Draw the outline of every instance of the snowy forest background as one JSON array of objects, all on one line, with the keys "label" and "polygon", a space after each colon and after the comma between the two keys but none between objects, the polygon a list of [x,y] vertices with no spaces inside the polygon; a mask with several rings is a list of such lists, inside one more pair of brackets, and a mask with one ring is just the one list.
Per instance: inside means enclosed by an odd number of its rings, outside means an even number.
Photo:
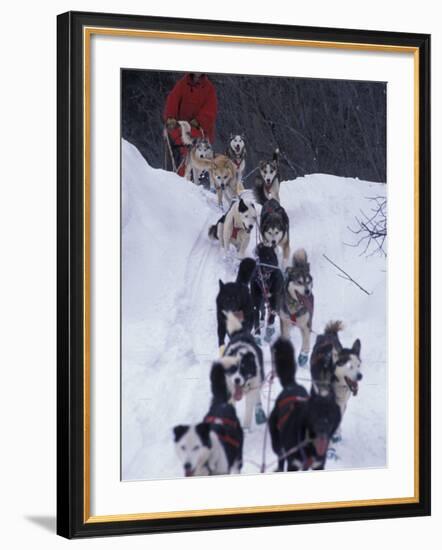
[{"label": "snowy forest background", "polygon": [[[281,180],[290,179],[314,173],[321,173],[386,183],[386,83],[380,82],[352,81],[221,74],[208,74],[217,89],[218,105],[215,151],[224,152],[230,133],[245,133],[248,152],[246,174],[255,168],[260,160],[268,158],[277,146],[281,152]],[[122,74],[122,137],[135,145],[153,168],[163,167],[162,115],[166,98],[175,83],[185,73],[123,69]],[[252,178],[245,185],[250,186]]]}]

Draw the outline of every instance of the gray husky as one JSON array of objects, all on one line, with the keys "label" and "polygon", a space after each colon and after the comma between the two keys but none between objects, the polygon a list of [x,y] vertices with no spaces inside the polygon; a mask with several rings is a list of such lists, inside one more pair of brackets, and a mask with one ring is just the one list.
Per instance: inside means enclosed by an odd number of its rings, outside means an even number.
[{"label": "gray husky", "polygon": [[204,172],[208,173],[207,164],[205,161],[213,159],[214,155],[213,149],[209,141],[204,138],[195,138],[193,141],[189,151],[186,166],[185,176],[188,181],[192,179],[194,183],[198,185],[201,181]]},{"label": "gray husky", "polygon": [[300,329],[302,336],[302,345],[300,354],[298,358],[298,362],[300,366],[306,365],[310,348],[310,338],[312,330],[312,323],[314,303],[314,298],[312,292],[313,280],[310,271],[310,265],[307,260],[307,255],[305,249],[299,249],[293,254],[292,266],[285,269],[285,282],[281,308],[279,313],[281,324],[281,335],[288,339],[291,326],[295,326]]},{"label": "gray husky", "polygon": [[259,173],[255,180],[254,191],[255,198],[258,203],[263,205],[268,200],[272,198],[280,202],[280,197],[279,193],[280,187],[279,160],[279,149],[275,149],[272,160],[264,160],[260,162],[258,167]]},{"label": "gray husky", "polygon": [[265,202],[261,211],[259,228],[264,245],[276,249],[277,246],[281,247],[283,254],[283,267],[288,263],[290,253],[289,232],[289,219],[285,210],[276,199],[270,199]]}]

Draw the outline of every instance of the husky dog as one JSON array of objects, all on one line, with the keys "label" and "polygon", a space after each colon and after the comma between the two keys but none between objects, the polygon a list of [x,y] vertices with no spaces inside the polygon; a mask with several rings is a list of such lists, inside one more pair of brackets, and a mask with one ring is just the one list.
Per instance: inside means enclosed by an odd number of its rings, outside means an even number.
[{"label": "husky dog", "polygon": [[227,387],[233,401],[240,401],[245,395],[245,413],[243,426],[246,430],[251,428],[253,411],[255,411],[256,423],[262,423],[266,421],[265,414],[261,404],[260,392],[264,379],[263,356],[261,348],[257,345],[249,330],[243,327],[243,322],[230,312],[227,315],[227,330],[230,340],[220,361],[224,366],[226,377]]},{"label": "husky dog", "polygon": [[238,187],[238,192],[243,190],[242,180],[246,162],[246,153],[245,140],[243,135],[237,134],[230,134],[230,136],[226,152],[226,156],[231,159],[234,164],[236,168],[237,183]]},{"label": "husky dog", "polygon": [[272,198],[280,202],[279,190],[280,188],[279,160],[279,149],[275,149],[272,160],[264,160],[260,162],[258,167],[259,171],[259,175],[255,178],[254,191],[255,198],[258,203],[263,205],[268,200]]},{"label": "husky dog", "polygon": [[204,161],[213,159],[214,155],[213,149],[210,143],[207,139],[199,137],[193,140],[186,161],[186,166],[185,177],[189,180],[193,179],[193,182],[197,185],[201,183],[201,180],[204,173],[209,174],[207,162]]},{"label": "husky dog", "polygon": [[326,326],[323,334],[318,336],[314,347],[324,349],[327,345],[332,347],[331,355],[334,367],[332,387],[336,398],[336,401],[340,408],[342,417],[344,415],[350,395],[356,396],[358,392],[358,382],[362,380],[360,352],[361,352],[361,343],[359,339],[355,340],[351,348],[344,348],[339,339],[338,334],[343,328],[343,324],[339,321],[334,322],[329,322]]},{"label": "husky dog", "polygon": [[282,249],[284,262],[287,262],[290,254],[289,233],[289,219],[285,210],[275,199],[270,199],[264,203],[261,211],[260,222],[260,231],[263,242],[266,246],[275,247],[280,246]]},{"label": "husky dog", "polygon": [[211,180],[216,192],[218,200],[218,204],[222,209],[223,203],[223,198],[225,198],[229,204],[234,198],[238,196],[238,188],[236,176],[236,168],[233,162],[226,155],[217,155],[210,163],[209,171]]},{"label": "husky dog", "polygon": [[285,271],[285,280],[283,296],[280,312],[281,328],[281,333],[285,338],[289,338],[290,326],[295,325],[300,329],[302,336],[302,343],[301,352],[298,358],[298,363],[302,366],[306,365],[310,348],[310,337],[312,329],[312,323],[314,303],[314,298],[312,292],[313,281],[310,271],[310,265],[307,260],[307,255],[305,249],[299,249],[293,254],[292,267],[288,267]]},{"label": "husky dog", "polygon": [[267,303],[268,309],[268,314],[266,331],[264,339],[269,342],[275,331],[274,325],[275,317],[280,309],[280,304],[284,283],[282,272],[279,268],[277,256],[274,249],[259,242],[254,253],[257,255],[257,267],[251,280],[251,293],[254,312],[254,331],[259,344],[260,326],[260,315],[264,321],[265,306]]},{"label": "husky dog", "polygon": [[306,389],[295,381],[296,369],[296,364],[293,346],[289,340],[279,338],[272,347],[272,362],[276,373],[283,388],[276,400],[268,422],[272,445],[273,450],[278,457],[278,467],[277,471],[284,471],[285,459],[285,449],[289,450],[289,447],[285,447],[284,442],[281,438],[281,434],[285,423],[298,405],[307,401],[308,397]]},{"label": "husky dog", "polygon": [[243,432],[236,414],[234,406],[228,402],[229,398],[223,366],[219,363],[214,363],[211,372],[212,401],[209,410],[202,423],[194,425],[178,425],[173,428],[176,452],[183,466],[186,477],[193,476],[216,475],[235,473],[240,473],[242,465],[243,437]]},{"label": "husky dog", "polygon": [[240,263],[236,281],[224,283],[219,279],[219,292],[216,299],[217,321],[218,344],[222,355],[224,348],[225,338],[227,333],[226,320],[226,314],[231,313],[239,318],[244,324],[244,329],[251,330],[253,325],[253,308],[249,288],[250,280],[255,270],[256,262],[251,258],[245,258]]},{"label": "husky dog", "polygon": [[329,395],[333,391],[333,387],[335,366],[333,360],[333,346],[331,343],[321,342],[322,335],[319,335],[313,348],[310,360],[310,369],[312,382],[311,389],[311,395],[319,395],[324,397]]},{"label": "husky dog", "polygon": [[257,220],[257,213],[254,203],[241,198],[241,199],[233,201],[227,213],[220,218],[215,225],[211,226],[208,231],[209,238],[218,239],[223,249],[227,252],[230,244],[233,244],[237,250],[240,258],[244,257],[250,240],[250,234]]}]

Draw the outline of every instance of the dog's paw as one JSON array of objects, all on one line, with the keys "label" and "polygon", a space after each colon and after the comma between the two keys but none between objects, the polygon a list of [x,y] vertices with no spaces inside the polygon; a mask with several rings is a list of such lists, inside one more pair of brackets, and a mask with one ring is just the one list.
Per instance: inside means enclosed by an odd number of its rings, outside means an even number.
[{"label": "dog's paw", "polygon": [[266,415],[262,407],[261,403],[258,403],[255,408],[255,421],[257,425],[260,425],[266,423],[267,419]]},{"label": "dog's paw", "polygon": [[336,444],[342,441],[342,435],[339,431],[339,433],[335,433],[331,438],[332,443]]},{"label": "dog's paw", "polygon": [[269,344],[272,338],[275,333],[275,327],[273,326],[267,326],[265,332],[264,340]]},{"label": "dog's paw", "polygon": [[336,450],[334,447],[329,447],[327,451],[327,455],[326,455],[328,460],[332,460],[336,461],[339,460],[339,456],[337,455]]},{"label": "dog's paw", "polygon": [[301,352],[298,357],[298,362],[299,366],[303,367],[307,365],[308,357],[308,353]]}]

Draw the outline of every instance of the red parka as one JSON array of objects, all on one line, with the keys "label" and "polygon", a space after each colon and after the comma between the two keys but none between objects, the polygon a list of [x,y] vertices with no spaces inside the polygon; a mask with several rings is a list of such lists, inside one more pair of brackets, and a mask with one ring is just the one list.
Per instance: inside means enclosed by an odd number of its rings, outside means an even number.
[{"label": "red parka", "polygon": [[167,97],[164,113],[164,120],[171,118],[178,120],[185,120],[189,122],[193,119],[196,119],[202,128],[207,138],[213,143],[215,136],[215,126],[217,111],[217,100],[215,88],[204,73],[197,82],[194,82],[190,74],[186,73],[176,84]]}]

